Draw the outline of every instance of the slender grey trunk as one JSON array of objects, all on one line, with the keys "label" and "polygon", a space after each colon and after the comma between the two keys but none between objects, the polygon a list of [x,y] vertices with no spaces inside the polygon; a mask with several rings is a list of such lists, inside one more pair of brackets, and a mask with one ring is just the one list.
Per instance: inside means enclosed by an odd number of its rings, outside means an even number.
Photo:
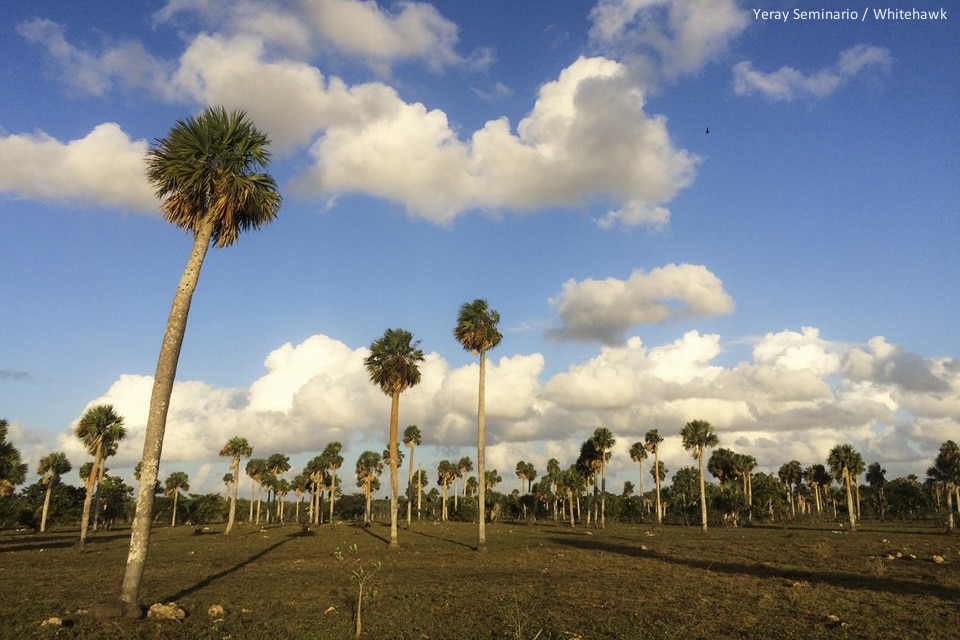
[{"label": "slender grey trunk", "polygon": [[168,410],[191,303],[205,256],[209,247],[215,226],[214,220],[208,217],[196,233],[191,254],[181,277],[171,308],[159,356],[150,403],[143,450],[140,482],[131,535],[130,547],[120,597],[122,601],[132,604],[136,604],[142,582],[149,544],[154,502],[153,490],[157,479]]},{"label": "slender grey trunk", "polygon": [[478,551],[486,551],[485,526],[485,505],[486,489],[485,466],[485,351],[480,350],[478,405],[478,473],[479,487],[478,492],[479,526]]},{"label": "slender grey trunk", "polygon": [[233,527],[235,520],[236,504],[239,476],[239,465],[240,459],[238,455],[234,460],[234,463],[231,465],[234,471],[234,475],[232,483],[232,489],[229,516],[225,534],[229,534]]}]

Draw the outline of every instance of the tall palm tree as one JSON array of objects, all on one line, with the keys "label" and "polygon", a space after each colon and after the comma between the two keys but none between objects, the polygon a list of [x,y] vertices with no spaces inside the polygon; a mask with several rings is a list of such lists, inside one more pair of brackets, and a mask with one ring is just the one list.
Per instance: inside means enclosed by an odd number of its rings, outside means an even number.
[{"label": "tall palm tree", "polygon": [[50,499],[53,487],[59,480],[62,475],[67,473],[73,468],[65,453],[61,452],[53,452],[41,458],[38,463],[37,472],[46,488],[40,527],[40,532],[45,532]]},{"label": "tall palm tree", "polygon": [[[408,493],[413,486],[414,460],[414,453],[415,447],[420,446],[422,442],[422,437],[419,429],[417,425],[409,425],[405,430],[403,434],[403,442],[410,450],[410,462],[408,472]],[[410,527],[412,518],[412,495],[408,495],[407,506],[407,526]]]},{"label": "tall palm tree", "polygon": [[662,515],[663,513],[661,501],[661,487],[663,476],[660,472],[661,467],[659,459],[659,448],[664,439],[659,434],[657,429],[651,429],[645,435],[645,445],[646,449],[654,454],[654,468],[656,472],[654,476],[656,488],[657,512],[657,518],[658,524],[662,524]]},{"label": "tall palm tree", "polygon": [[[277,494],[277,487],[282,484],[283,474],[291,468],[289,461],[289,456],[279,453],[275,453],[268,458],[267,465],[268,471],[278,480],[274,484],[273,491],[275,498]],[[283,516],[283,500],[277,502],[276,511],[276,519],[282,522]],[[269,509],[268,511],[268,522],[269,520]]]},{"label": "tall palm tree", "polygon": [[334,518],[334,506],[337,483],[337,470],[342,466],[344,459],[340,453],[342,449],[342,444],[336,440],[327,444],[321,456],[329,473],[329,521],[332,526],[335,523]]},{"label": "tall palm tree", "polygon": [[219,456],[231,457],[230,469],[232,470],[232,489],[230,497],[230,506],[227,526],[224,534],[229,534],[231,531],[235,522],[236,500],[239,480],[240,458],[252,456],[253,448],[246,438],[238,437],[232,437],[219,452]]},{"label": "tall palm tree", "polygon": [[[489,308],[487,301],[482,299],[476,299],[472,302],[461,305],[453,332],[455,339],[467,350],[474,354],[479,354],[478,427],[478,451],[477,472],[480,479],[485,478],[485,372],[486,352],[496,347],[502,341],[502,335],[497,328],[500,318],[499,313]],[[478,551],[486,551],[485,524],[485,498],[486,492],[485,483],[481,480],[478,493],[479,527]]]},{"label": "tall palm tree", "polygon": [[87,451],[94,456],[92,467],[86,479],[86,494],[83,508],[79,546],[80,552],[84,550],[95,484],[105,457],[105,452],[109,452],[114,446],[126,436],[126,429],[124,425],[124,418],[117,413],[112,405],[98,405],[88,409],[80,419],[75,429],[75,435],[84,445]]},{"label": "tall palm tree", "polygon": [[370,355],[364,359],[364,365],[371,379],[391,400],[389,436],[389,463],[391,476],[391,531],[390,546],[395,547],[399,545],[397,531],[398,505],[398,470],[399,466],[398,451],[399,396],[405,390],[418,384],[421,378],[421,374],[418,364],[424,360],[424,354],[410,332],[399,328],[386,330],[381,338],[374,341],[370,346]]},{"label": "tall palm tree", "polygon": [[470,472],[474,470],[473,462],[469,456],[464,456],[459,459],[456,466],[460,477],[464,478],[462,497],[467,497],[467,479]]},{"label": "tall palm tree", "polygon": [[882,468],[879,462],[874,462],[867,467],[866,478],[867,483],[875,490],[876,494],[880,517],[881,522],[883,522],[885,513],[884,508],[885,498],[884,493],[884,489],[886,482],[885,476],[886,470]]},{"label": "tall palm tree", "polygon": [[755,457],[744,454],[736,454],[733,464],[736,477],[740,478],[743,484],[743,490],[747,499],[748,511],[748,521],[752,522],[752,484],[753,470],[757,465],[757,461]]},{"label": "tall palm tree", "polygon": [[556,523],[558,516],[557,504],[558,500],[562,503],[563,497],[559,488],[559,483],[562,472],[559,461],[554,458],[550,458],[547,463],[547,477],[551,484],[553,494],[555,498],[553,502],[553,518]]},{"label": "tall palm tree", "polygon": [[442,489],[441,521],[448,521],[448,504],[449,486],[456,476],[458,471],[457,467],[453,463],[448,460],[441,460],[438,466],[438,484]]},{"label": "tall palm tree", "polygon": [[853,483],[857,469],[862,466],[862,458],[852,445],[846,444],[839,444],[830,450],[827,459],[827,463],[834,478],[844,485],[846,492],[849,522],[851,527],[851,531],[855,531],[857,524],[857,511],[855,507],[853,493]]},{"label": "tall palm tree", "polygon": [[702,530],[707,531],[707,512],[703,457],[706,449],[716,447],[719,443],[719,438],[714,432],[713,427],[709,422],[702,420],[696,420],[686,423],[681,432],[683,448],[691,452],[698,461],[700,482],[700,494],[702,525]]},{"label": "tall palm tree", "polygon": [[[262,458],[251,458],[247,463],[245,469],[246,474],[251,478],[251,490],[250,521],[259,524],[260,520],[262,489],[265,479],[269,472],[267,465],[267,460]],[[255,521],[254,519],[254,494],[256,494],[256,498]]]},{"label": "tall palm tree", "polygon": [[606,466],[610,456],[610,451],[616,442],[611,431],[603,427],[595,429],[591,440],[598,453],[600,461],[601,481],[600,527],[605,529]]},{"label": "tall palm tree", "polygon": [[383,468],[383,464],[381,456],[373,451],[364,451],[357,460],[356,468],[356,472],[358,480],[357,485],[362,487],[366,500],[365,518],[364,523],[366,526],[372,524],[371,512],[372,494],[378,484],[378,480]]},{"label": "tall palm tree", "polygon": [[643,471],[642,473],[643,460],[648,457],[646,446],[643,442],[634,442],[630,448],[629,453],[631,460],[639,464],[639,492],[641,499],[644,493],[643,488]]},{"label": "tall palm tree", "polygon": [[168,476],[165,482],[165,495],[173,498],[171,527],[175,527],[178,501],[179,494],[181,490],[186,491],[190,489],[188,476],[185,472],[179,471],[175,471]]},{"label": "tall palm tree", "polygon": [[12,495],[15,485],[25,482],[28,465],[22,462],[22,455],[18,448],[6,440],[9,424],[6,419],[0,419],[0,496],[7,496]]},{"label": "tall palm tree", "polygon": [[960,447],[951,439],[942,444],[933,466],[928,469],[927,474],[932,481],[941,485],[946,493],[947,526],[948,533],[953,533],[955,526],[953,496],[960,485]]},{"label": "tall palm tree", "polygon": [[193,235],[193,247],[174,296],[160,351],[149,408],[142,459],[144,466],[132,528],[130,546],[120,599],[130,605],[137,602],[148,550],[154,498],[152,490],[157,477],[168,410],[191,302],[206,253],[211,244],[223,249],[234,244],[242,232],[259,228],[275,219],[282,203],[275,180],[264,171],[270,160],[268,137],[256,128],[241,110],[228,113],[223,107],[209,107],[197,115],[178,122],[147,154],[147,176],[161,202],[161,212],[166,220]]},{"label": "tall palm tree", "polygon": [[801,463],[796,460],[791,460],[780,467],[778,471],[778,477],[784,485],[786,490],[791,512],[791,517],[796,518],[797,514],[797,508],[795,498],[797,492],[794,488],[798,488],[804,476]]}]

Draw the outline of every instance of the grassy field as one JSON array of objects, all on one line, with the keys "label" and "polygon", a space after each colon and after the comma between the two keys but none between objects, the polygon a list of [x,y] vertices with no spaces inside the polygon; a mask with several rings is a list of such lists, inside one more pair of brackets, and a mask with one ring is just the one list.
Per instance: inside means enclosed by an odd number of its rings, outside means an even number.
[{"label": "grassy field", "polygon": [[[299,526],[242,527],[225,537],[221,525],[197,533],[192,527],[158,528],[154,534],[140,602],[176,602],[188,614],[183,622],[157,621],[97,624],[83,614],[87,606],[118,595],[128,544],[127,531],[97,533],[82,556],[75,550],[76,531],[35,534],[4,532],[0,537],[0,638],[202,638],[240,640],[264,638],[350,638],[353,634],[353,608],[358,586],[350,577],[357,558],[370,577],[364,587],[377,593],[363,607],[363,638],[582,640],[622,638],[960,638],[960,537],[944,535],[942,528],[866,524],[854,535],[826,527],[774,527],[714,528],[704,535],[698,528],[608,524],[605,530],[559,527],[552,523],[487,525],[488,553],[476,553],[476,525],[420,523],[400,532],[401,549],[387,548],[388,527],[326,526],[304,533]],[[41,624],[52,616],[63,619],[62,627]],[[222,606],[226,613],[210,617],[211,605]]]}]

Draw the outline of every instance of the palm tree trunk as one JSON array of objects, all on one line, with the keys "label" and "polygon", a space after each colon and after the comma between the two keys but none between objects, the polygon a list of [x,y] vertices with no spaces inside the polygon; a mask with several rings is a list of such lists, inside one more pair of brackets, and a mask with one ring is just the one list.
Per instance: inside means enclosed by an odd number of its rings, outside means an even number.
[{"label": "palm tree trunk", "polygon": [[391,398],[391,410],[389,444],[389,457],[391,492],[391,530],[389,547],[399,547],[398,536],[398,458],[397,452],[398,430],[399,392],[394,392]]},{"label": "palm tree trunk", "polygon": [[707,510],[705,490],[704,470],[703,465],[703,450],[700,449],[698,456],[700,479],[700,495],[702,524],[702,530],[706,531],[708,527],[707,520]]},{"label": "palm tree trunk", "polygon": [[49,503],[52,490],[53,480],[51,477],[47,483],[42,513],[40,528],[41,533],[45,532]]},{"label": "palm tree trunk", "polygon": [[601,451],[601,478],[602,476],[600,515],[600,528],[605,528],[605,506],[606,490],[605,486],[606,478],[606,473],[605,460],[606,450]]},{"label": "palm tree trunk", "polygon": [[78,546],[80,552],[84,551],[87,534],[89,517],[92,503],[95,478],[101,452],[101,444],[98,443],[95,453],[92,467],[86,481],[86,493],[83,506],[81,521],[81,527],[80,538]]},{"label": "palm tree trunk", "polygon": [[231,500],[227,528],[226,526],[225,534],[229,534],[233,527],[235,520],[236,502],[237,496],[239,469],[239,457],[236,457],[232,466],[234,469],[234,475],[232,483],[232,487]]},{"label": "palm tree trunk", "polygon": [[847,499],[848,513],[851,530],[852,531],[856,530],[856,516],[851,479],[849,471],[844,470],[844,476]]},{"label": "palm tree trunk", "polygon": [[410,462],[408,472],[407,504],[407,526],[410,528],[412,516],[412,496],[408,495],[412,486],[412,482],[414,465],[414,453],[415,447],[410,445]]},{"label": "palm tree trunk", "polygon": [[422,508],[422,470],[418,464],[418,483],[417,487],[418,489],[417,504],[418,522],[421,518]]},{"label": "palm tree trunk", "polygon": [[478,463],[477,468],[479,484],[478,494],[479,524],[479,534],[477,551],[487,551],[485,536],[485,502],[486,492],[485,467],[485,351],[480,350],[478,405]]},{"label": "palm tree trunk", "polygon": [[331,480],[331,487],[329,493],[329,522],[332,526],[334,523],[334,508],[336,485],[336,469],[332,469]]},{"label": "palm tree trunk", "polygon": [[171,521],[171,527],[176,527],[176,518],[177,508],[179,489],[174,492],[172,523]]},{"label": "palm tree trunk", "polygon": [[157,478],[168,411],[192,298],[215,227],[215,220],[208,215],[195,237],[191,254],[182,275],[173,301],[161,347],[151,397],[145,435],[141,469],[141,477],[131,535],[130,547],[120,597],[124,602],[135,604],[139,594],[148,551],[154,500],[154,488]]},{"label": "palm tree trunk", "polygon": [[658,447],[655,453],[655,465],[656,469],[655,482],[656,488],[657,510],[657,518],[658,524],[662,524],[663,511],[661,501],[661,469],[659,463],[659,458]]},{"label": "palm tree trunk", "polygon": [[93,511],[93,531],[96,532],[98,528],[99,513],[101,509],[101,492],[103,479],[105,471],[105,459],[101,460],[97,474],[97,481],[95,497],[95,503]]}]

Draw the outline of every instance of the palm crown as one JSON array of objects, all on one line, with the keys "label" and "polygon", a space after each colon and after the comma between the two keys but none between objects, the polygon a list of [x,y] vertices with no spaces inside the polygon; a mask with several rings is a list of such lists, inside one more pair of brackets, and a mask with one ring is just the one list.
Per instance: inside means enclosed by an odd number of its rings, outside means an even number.
[{"label": "palm crown", "polygon": [[456,325],[453,331],[455,339],[466,349],[474,353],[485,352],[497,346],[502,339],[502,335],[497,328],[500,318],[499,313],[490,309],[486,300],[477,299],[472,302],[461,304]]},{"label": "palm crown", "polygon": [[163,201],[162,212],[166,220],[186,231],[197,233],[206,221],[214,222],[212,242],[221,249],[234,243],[241,232],[267,224],[277,216],[281,201],[275,180],[262,170],[270,161],[267,136],[258,130],[242,111],[227,112],[223,107],[210,107],[194,117],[177,122],[166,138],[160,138],[147,155],[147,177],[155,187],[157,196]]},{"label": "palm crown", "polygon": [[370,355],[364,359],[364,364],[373,382],[378,385],[385,394],[391,396],[419,383],[421,376],[418,364],[424,360],[423,352],[418,346],[420,341],[414,341],[411,332],[401,329],[387,329],[382,337],[370,344]]}]

